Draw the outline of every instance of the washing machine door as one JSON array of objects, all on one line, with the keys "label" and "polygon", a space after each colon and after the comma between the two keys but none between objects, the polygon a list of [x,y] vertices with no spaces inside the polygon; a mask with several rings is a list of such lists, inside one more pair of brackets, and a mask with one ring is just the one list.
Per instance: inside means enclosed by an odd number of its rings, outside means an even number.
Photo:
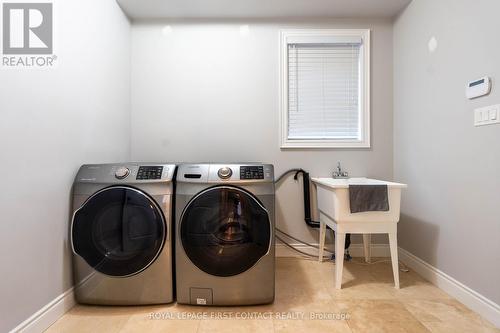
[{"label": "washing machine door", "polygon": [[207,273],[216,276],[233,276],[245,272],[253,266],[265,255],[269,252],[272,241],[272,226],[268,211],[256,197],[247,191],[233,186],[215,186],[204,191],[195,196],[187,205],[182,214],[180,225],[180,236],[183,248],[189,258],[198,268]]},{"label": "washing machine door", "polygon": [[131,187],[114,186],[103,189],[91,196],[74,215],[71,230],[71,242],[74,252],[81,257],[98,272],[115,277],[126,277],[139,273],[153,263],[162,249],[166,234],[165,219],[159,207],[153,199],[142,191]]}]

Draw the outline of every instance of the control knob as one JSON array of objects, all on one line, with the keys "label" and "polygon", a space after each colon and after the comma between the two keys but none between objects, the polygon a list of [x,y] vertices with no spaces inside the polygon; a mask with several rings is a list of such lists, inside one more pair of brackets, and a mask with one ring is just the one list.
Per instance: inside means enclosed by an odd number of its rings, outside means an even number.
[{"label": "control knob", "polygon": [[218,176],[222,179],[227,179],[231,177],[232,173],[232,172],[231,168],[227,167],[223,167],[218,170]]},{"label": "control knob", "polygon": [[115,175],[116,178],[119,179],[123,179],[127,177],[130,173],[130,170],[128,168],[124,167],[120,167],[120,168],[116,170]]}]

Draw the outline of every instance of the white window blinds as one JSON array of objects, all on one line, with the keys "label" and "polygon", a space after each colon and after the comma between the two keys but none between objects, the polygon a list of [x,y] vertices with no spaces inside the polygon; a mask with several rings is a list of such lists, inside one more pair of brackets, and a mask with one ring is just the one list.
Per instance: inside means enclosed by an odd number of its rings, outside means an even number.
[{"label": "white window blinds", "polygon": [[288,43],[288,139],[317,140],[323,139],[338,140],[359,140],[361,136],[360,119],[360,59],[361,39],[359,42],[321,43]]}]

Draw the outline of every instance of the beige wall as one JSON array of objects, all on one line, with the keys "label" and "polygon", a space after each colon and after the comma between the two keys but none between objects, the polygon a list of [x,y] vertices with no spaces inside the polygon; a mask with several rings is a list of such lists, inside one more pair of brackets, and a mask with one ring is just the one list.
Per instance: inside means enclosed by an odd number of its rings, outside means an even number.
[{"label": "beige wall", "polygon": [[[500,126],[473,127],[473,108],[500,103],[500,90],[498,83],[500,72],[499,14],[500,4],[499,0],[414,0],[396,22],[394,28],[394,160],[395,178],[410,184],[402,202],[402,220],[399,226],[399,240],[402,247],[500,305],[500,204]],[[465,98],[465,83],[486,75],[492,76],[494,83],[491,95],[471,101]],[[438,40],[438,49],[433,53],[428,52],[428,42],[433,36]]]},{"label": "beige wall", "polygon": [[[330,176],[338,160],[354,176],[367,176],[392,180],[392,22],[388,20],[331,20],[327,21],[239,22],[214,23],[197,21],[171,23],[171,33],[162,35],[163,23],[137,23],[132,26],[132,159],[139,160],[195,161],[263,161],[275,164],[277,175],[290,168],[300,167],[310,171],[312,176]],[[302,150],[279,150],[279,67],[279,30],[283,28],[371,28],[372,32],[372,149]],[[317,242],[317,231],[309,228],[303,223],[302,187],[291,179],[278,189],[277,196],[278,226],[306,241]],[[239,36],[240,24],[249,24],[250,32],[248,36]]]}]

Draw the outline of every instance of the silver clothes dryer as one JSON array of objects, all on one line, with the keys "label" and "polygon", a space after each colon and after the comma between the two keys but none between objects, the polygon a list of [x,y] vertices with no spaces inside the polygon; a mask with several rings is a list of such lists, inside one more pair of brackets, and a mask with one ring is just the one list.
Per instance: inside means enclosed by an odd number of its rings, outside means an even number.
[{"label": "silver clothes dryer", "polygon": [[173,182],[176,166],[169,164],[145,163],[120,163],[118,164],[86,165],[81,167],[75,179],[73,190],[73,215],[70,231],[71,246],[73,251],[73,267],[76,299],[78,303],[110,305],[135,305],[168,303],[174,300],[173,293],[172,244],[172,222]]}]

